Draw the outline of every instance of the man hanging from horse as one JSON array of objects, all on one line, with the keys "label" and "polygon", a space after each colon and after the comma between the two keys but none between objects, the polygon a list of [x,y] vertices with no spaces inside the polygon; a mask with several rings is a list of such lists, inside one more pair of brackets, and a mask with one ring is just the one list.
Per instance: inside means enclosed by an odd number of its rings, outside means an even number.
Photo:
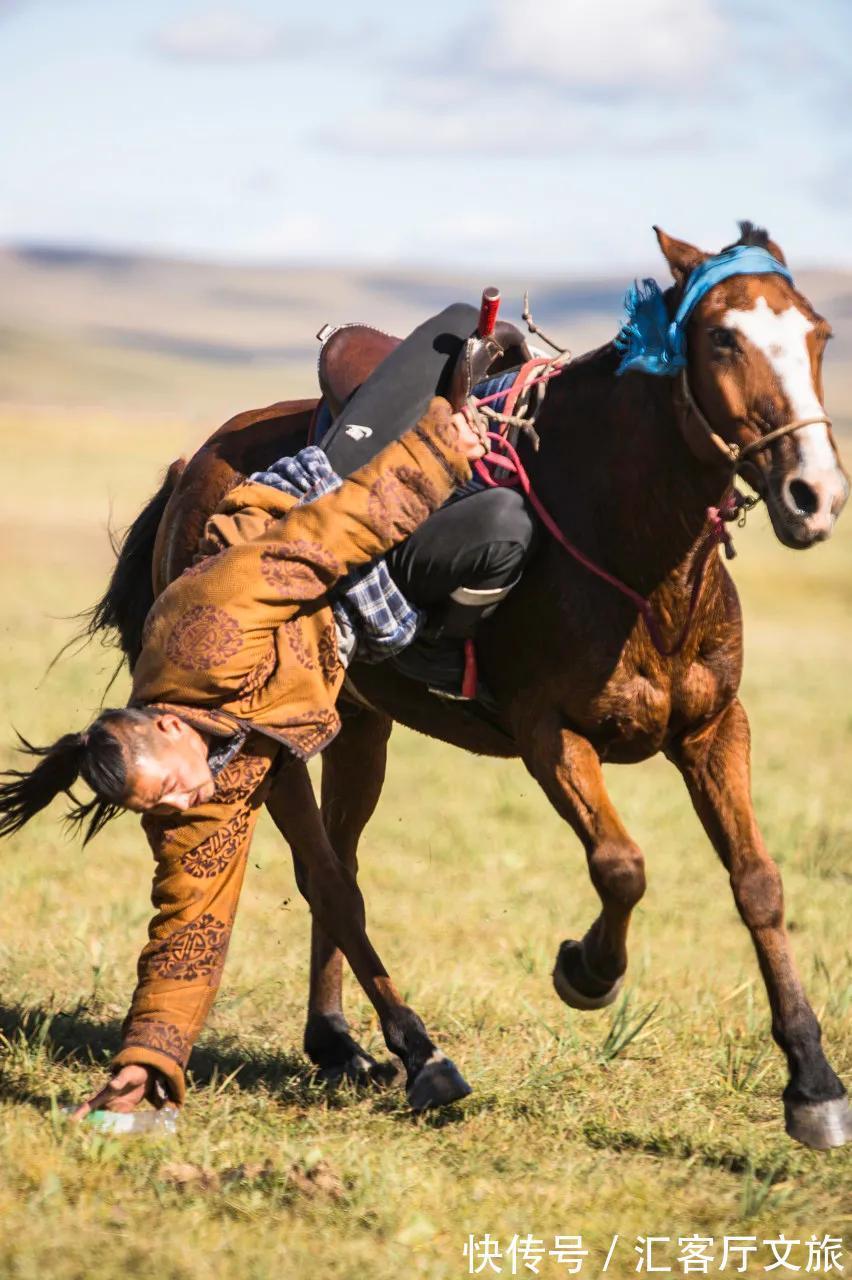
[{"label": "man hanging from horse", "polygon": [[[142,1101],[184,1100],[184,1066],[218,989],[255,822],[274,774],[291,758],[306,760],[330,743],[341,724],[335,705],[346,671],[340,654],[348,635],[335,621],[332,602],[361,571],[410,537],[471,475],[470,464],[486,452],[483,432],[442,398],[420,396],[418,384],[416,425],[365,460],[342,482],[322,467],[322,481],[310,486],[317,449],[280,463],[281,469],[308,490],[307,501],[255,478],[231,489],[206,527],[195,563],[160,594],[149,615],[128,707],[104,711],[83,732],[69,733],[47,748],[22,745],[40,761],[30,772],[11,770],[0,785],[0,835],[15,832],[62,791],[75,801],[69,817],[92,838],[121,808],[138,812],[157,861],[152,899],[157,910],[139,964],[139,978],[109,1082],[84,1106],[131,1110]],[[469,1091],[451,1063],[435,1049],[415,1013],[403,1005],[365,934],[363,902],[352,877],[332,857],[308,867],[301,886],[323,926],[337,939],[385,1020],[392,1005],[391,1046],[407,1064],[412,1105],[426,1106]],[[393,621],[404,629],[410,620],[388,581]],[[92,789],[95,798],[79,803],[71,792],[79,777]]]}]

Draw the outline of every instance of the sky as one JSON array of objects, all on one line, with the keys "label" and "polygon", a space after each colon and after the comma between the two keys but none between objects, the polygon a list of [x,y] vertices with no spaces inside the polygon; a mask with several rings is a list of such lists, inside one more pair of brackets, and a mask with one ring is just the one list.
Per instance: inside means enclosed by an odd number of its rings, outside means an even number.
[{"label": "sky", "polygon": [[242,0],[232,5],[176,0],[0,0],[0,242],[50,242],[228,260],[598,275],[637,271],[657,261],[652,224],[710,250],[735,239],[737,218],[766,224],[793,264],[852,266],[852,4],[847,0],[501,0],[357,1]]}]

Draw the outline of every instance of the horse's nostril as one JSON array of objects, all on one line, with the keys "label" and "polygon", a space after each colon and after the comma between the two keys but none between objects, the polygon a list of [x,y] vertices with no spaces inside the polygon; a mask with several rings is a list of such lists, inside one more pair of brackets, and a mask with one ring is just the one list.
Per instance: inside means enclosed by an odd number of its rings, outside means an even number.
[{"label": "horse's nostril", "polygon": [[819,499],[815,490],[807,483],[800,479],[794,479],[789,486],[789,494],[798,511],[808,516],[814,515],[819,510]]}]

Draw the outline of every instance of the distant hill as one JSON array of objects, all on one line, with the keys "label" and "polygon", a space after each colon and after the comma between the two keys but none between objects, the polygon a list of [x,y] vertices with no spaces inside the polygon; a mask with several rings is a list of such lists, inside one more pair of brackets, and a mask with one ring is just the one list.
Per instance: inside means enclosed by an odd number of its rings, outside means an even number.
[{"label": "distant hill", "polygon": [[[158,410],[219,421],[238,409],[295,393],[312,394],[315,384],[316,331],[326,322],[365,321],[402,334],[449,302],[462,298],[475,303],[484,284],[498,283],[504,295],[503,315],[518,320],[524,287],[530,288],[534,315],[542,326],[578,353],[609,339],[619,327],[626,278],[492,280],[450,273],[279,266],[246,266],[108,252],[74,246],[27,244],[0,249],[0,401]],[[838,419],[852,420],[852,272],[804,271],[797,281],[837,331],[827,377],[829,407]]]}]

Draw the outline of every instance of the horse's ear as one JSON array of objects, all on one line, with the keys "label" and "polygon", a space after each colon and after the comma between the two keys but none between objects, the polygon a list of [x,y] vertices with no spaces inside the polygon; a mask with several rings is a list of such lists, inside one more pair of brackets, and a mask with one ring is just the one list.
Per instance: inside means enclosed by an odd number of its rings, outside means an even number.
[{"label": "horse's ear", "polygon": [[666,259],[676,283],[682,286],[690,274],[708,255],[696,247],[686,242],[671,237],[658,226],[653,226],[661,251]]}]

